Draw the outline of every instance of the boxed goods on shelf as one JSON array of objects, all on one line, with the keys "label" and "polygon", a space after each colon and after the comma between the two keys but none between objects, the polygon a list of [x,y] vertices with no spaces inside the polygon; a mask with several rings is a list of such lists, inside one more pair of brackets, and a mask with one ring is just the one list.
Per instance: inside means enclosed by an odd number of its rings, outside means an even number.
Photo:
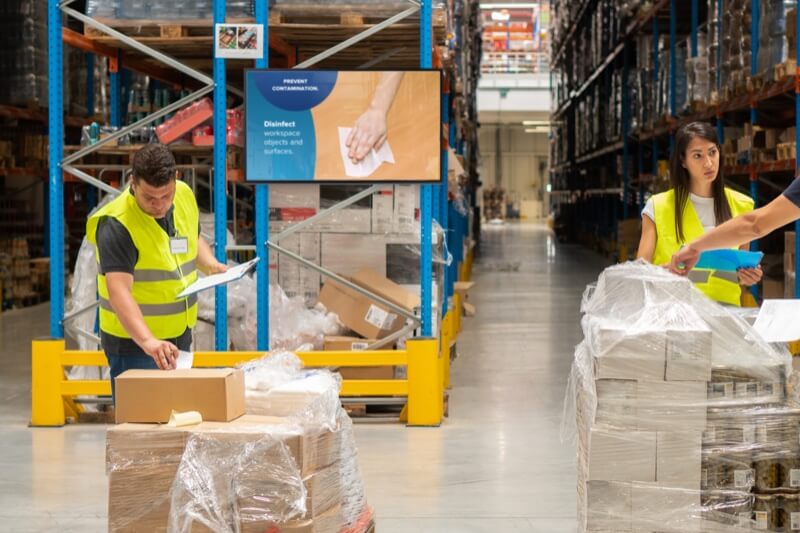
[{"label": "boxed goods on shelf", "polygon": [[585,339],[577,348],[566,401],[567,411],[576,417],[564,420],[565,436],[575,438],[578,454],[578,510],[580,531],[696,532],[748,531],[752,528],[783,532],[788,520],[800,518],[794,506],[800,492],[800,412],[797,406],[789,352],[764,342],[742,318],[706,298],[687,281],[642,261],[610,267],[586,292],[582,306]]},{"label": "boxed goods on shelf", "polygon": [[788,24],[786,4],[783,0],[761,0],[760,5],[759,30],[759,42],[757,62],[757,72],[767,79],[772,79],[774,75],[774,67],[779,66],[795,56],[796,50],[790,50],[790,43],[794,42],[795,36],[789,34],[794,31],[794,24]]}]

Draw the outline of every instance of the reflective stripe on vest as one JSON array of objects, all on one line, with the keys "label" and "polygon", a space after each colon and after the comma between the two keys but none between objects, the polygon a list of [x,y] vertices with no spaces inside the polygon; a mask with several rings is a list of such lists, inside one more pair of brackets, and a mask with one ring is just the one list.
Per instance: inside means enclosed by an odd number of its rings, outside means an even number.
[{"label": "reflective stripe on vest", "polygon": [[[657,239],[653,263],[659,265],[666,264],[685,242],[691,242],[705,233],[702,225],[691,201],[687,200],[683,215],[683,224],[684,242],[679,242],[676,234],[675,223],[675,194],[673,190],[653,196],[655,211],[655,220]],[[741,305],[741,289],[736,273],[695,269],[690,273],[689,278],[707,296],[719,302],[737,306]],[[729,203],[733,218],[753,210],[753,201],[749,197],[726,188],[725,193]]]},{"label": "reflective stripe on vest", "polygon": [[[93,214],[87,222],[87,240],[96,246],[96,234],[99,221],[105,217],[111,217],[120,222],[129,233],[139,256],[134,266],[132,292],[133,297],[141,309],[146,324],[156,338],[164,339],[178,337],[197,323],[197,296],[177,299],[178,294],[197,279],[197,260],[199,213],[193,192],[185,183],[178,181],[173,202],[173,216],[176,236],[187,238],[188,248],[187,253],[173,254],[170,248],[170,238],[154,218],[142,211],[129,189]],[[98,291],[101,303],[99,313],[101,330],[116,337],[131,338],[111,306],[105,275],[98,275]],[[97,251],[98,262],[102,251]]]},{"label": "reflective stripe on vest", "polygon": [[170,271],[157,270],[153,269],[134,269],[134,282],[154,282],[174,280],[178,280],[197,271],[196,259],[192,259],[174,270]]},{"label": "reflective stripe on vest", "polygon": [[[181,300],[176,302],[163,304],[138,304],[140,309],[144,317],[155,316],[165,316],[182,313],[186,310],[187,306],[192,306],[196,304],[198,300],[196,293],[188,297],[186,301]],[[109,300],[101,297],[99,300],[100,308],[106,311],[114,312]]]}]

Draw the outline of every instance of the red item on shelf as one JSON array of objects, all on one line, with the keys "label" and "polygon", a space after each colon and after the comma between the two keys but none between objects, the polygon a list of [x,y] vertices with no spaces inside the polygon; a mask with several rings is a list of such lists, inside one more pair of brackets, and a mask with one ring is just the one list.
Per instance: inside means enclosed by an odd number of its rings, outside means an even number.
[{"label": "red item on shelf", "polygon": [[192,132],[192,144],[195,146],[213,146],[214,142],[213,131],[211,126],[205,125],[194,129]]},{"label": "red item on shelf", "polygon": [[161,143],[168,144],[180,138],[213,117],[213,104],[211,98],[204,98],[179,111],[170,119],[156,127],[156,133]]}]

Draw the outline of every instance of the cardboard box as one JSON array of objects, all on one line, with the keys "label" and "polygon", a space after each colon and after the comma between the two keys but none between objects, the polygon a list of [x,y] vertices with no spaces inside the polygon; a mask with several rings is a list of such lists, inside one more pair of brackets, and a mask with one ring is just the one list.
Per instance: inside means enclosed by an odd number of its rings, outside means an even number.
[{"label": "cardboard box", "polygon": [[[171,499],[170,493],[185,447],[193,435],[203,434],[205,446],[197,449],[204,455],[196,457],[213,472],[217,464],[224,469],[227,462],[214,462],[215,454],[233,455],[247,453],[253,465],[264,465],[265,469],[257,468],[247,470],[235,480],[241,488],[238,504],[244,520],[251,522],[258,519],[257,509],[267,505],[257,495],[274,493],[284,481],[276,478],[274,473],[285,458],[280,447],[263,438],[268,435],[286,445],[303,479],[308,495],[306,522],[316,521],[340,506],[342,494],[336,463],[341,456],[341,432],[301,433],[283,418],[245,415],[232,422],[204,422],[196,426],[180,428],[149,424],[122,424],[109,429],[107,435],[107,469],[109,473],[109,530],[126,532],[167,531]],[[280,531],[324,531],[319,529],[302,529],[297,521],[286,525],[299,528]],[[191,532],[210,531],[196,522],[192,527]],[[217,495],[218,501],[231,496],[226,493]],[[256,495],[250,501],[242,495]]]},{"label": "cardboard box", "polygon": [[197,369],[193,368],[167,371],[157,370],[128,370],[116,378],[116,403],[115,408],[116,422],[164,423],[169,421],[171,411],[199,411],[204,421],[232,421],[245,413],[244,386],[244,374],[241,370],[228,368],[218,369]]},{"label": "cardboard box", "polygon": [[395,191],[393,221],[393,229],[394,233],[403,234],[412,234],[418,231],[417,225],[418,193],[419,188],[418,185],[395,185]]},{"label": "cardboard box", "polygon": [[396,304],[411,312],[420,306],[420,296],[407,290],[376,272],[368,269],[362,269],[353,276],[353,282]]},{"label": "cardboard box", "polygon": [[702,381],[706,382],[711,380],[712,344],[712,332],[697,316],[698,324],[697,329],[691,330],[669,331],[667,335],[666,354],[666,372],[665,376],[667,381]]},{"label": "cardboard box", "polygon": [[[279,254],[278,263],[278,283],[288,297],[294,297],[299,296],[304,298],[309,305],[313,305],[318,300],[321,283],[321,275],[317,272],[289,257]],[[281,241],[279,245],[315,264],[321,264],[321,239],[319,233],[296,233]]]},{"label": "cardboard box", "polygon": [[329,278],[325,283],[320,294],[320,302],[328,311],[336,313],[341,321],[345,326],[366,338],[381,338],[397,331],[403,327],[405,320],[385,306],[374,302],[365,296]]},{"label": "cardboard box", "polygon": [[702,467],[702,431],[687,432],[679,431],[677,432],[657,432],[657,460],[656,481],[661,482],[691,482],[691,486],[700,487]]},{"label": "cardboard box", "polygon": [[631,531],[632,503],[631,482],[602,481],[595,480],[586,482],[586,531],[604,531],[626,532]]},{"label": "cardboard box", "polygon": [[284,183],[272,183],[269,189],[269,208],[311,208],[317,211],[320,209],[320,191],[319,184],[307,183],[298,184]]},{"label": "cardboard box", "polygon": [[706,427],[707,395],[707,382],[679,381],[666,382],[648,381],[639,381],[637,395],[638,399],[637,410],[637,416],[639,423],[639,429],[651,431],[701,431]]},{"label": "cardboard box", "polygon": [[[395,366],[369,366],[367,367],[341,367],[338,370],[343,379],[375,379],[379,380],[388,379],[394,379],[395,375]],[[363,350],[376,341],[375,339],[364,339],[352,337],[328,336],[324,338],[324,351],[356,351]],[[393,349],[393,345],[381,349],[389,350]]]},{"label": "cardboard box", "polygon": [[[404,319],[386,306],[374,302],[369,298],[333,280],[328,280],[323,287],[319,301],[330,311],[337,313],[341,322],[346,326],[365,338],[381,338],[402,328],[405,323]],[[398,285],[374,272],[365,269],[357,273],[352,279],[354,283],[410,311],[419,306],[419,297],[408,292]]]},{"label": "cardboard box", "polygon": [[388,234],[393,232],[394,208],[394,185],[381,186],[379,191],[373,194],[372,203],[372,232],[376,234]]},{"label": "cardboard box", "polygon": [[609,431],[591,428],[588,459],[588,480],[621,481],[655,481],[656,471],[656,432],[628,431]]},{"label": "cardboard box", "polygon": [[597,321],[590,325],[589,338],[595,358],[595,378],[600,379],[636,379],[657,381],[664,380],[666,360],[666,335],[662,332],[643,333],[634,335],[629,335],[623,326],[607,322]]},{"label": "cardboard box", "polygon": [[632,483],[631,502],[633,531],[639,533],[657,531],[667,533],[700,532],[704,525],[699,486],[695,486],[684,483],[664,483]]},{"label": "cardboard box", "polygon": [[267,532],[282,533],[336,533],[341,530],[344,519],[341,507],[336,507],[310,519],[304,519],[294,520],[275,526],[274,522],[255,521],[241,523],[241,533],[263,533]]},{"label": "cardboard box", "polygon": [[308,228],[310,232],[333,233],[371,233],[372,209],[356,208],[345,208],[332,214],[313,224]]},{"label": "cardboard box", "polygon": [[619,428],[629,428],[634,430],[638,428],[638,383],[634,380],[623,380],[601,379],[595,382],[597,397],[597,405],[594,422],[599,425],[604,425]]},{"label": "cardboard box", "polygon": [[366,268],[373,270],[382,277],[386,277],[386,248],[385,237],[381,235],[353,234],[323,234],[321,238],[321,265],[325,268],[341,275],[349,277]]},{"label": "cardboard box", "polygon": [[762,278],[762,299],[779,299],[783,298],[785,292],[784,287],[785,280],[781,279]]},{"label": "cardboard box", "polygon": [[364,350],[371,344],[378,341],[375,339],[365,339],[356,337],[338,336],[325,336],[324,341],[323,350],[328,351],[357,351]]}]

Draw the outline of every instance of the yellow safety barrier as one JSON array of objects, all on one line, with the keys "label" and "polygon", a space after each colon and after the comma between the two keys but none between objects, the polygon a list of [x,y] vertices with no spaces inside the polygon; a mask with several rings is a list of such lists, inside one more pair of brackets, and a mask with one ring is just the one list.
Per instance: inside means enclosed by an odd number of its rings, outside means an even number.
[{"label": "yellow safety barrier", "polygon": [[[306,367],[407,366],[407,379],[383,380],[343,380],[341,397],[366,396],[407,396],[406,414],[408,426],[438,426],[443,421],[445,372],[449,375],[449,350],[446,364],[443,360],[444,350],[439,350],[438,339],[418,338],[407,341],[407,350],[391,351],[347,351],[301,352],[297,354]],[[32,356],[31,426],[64,426],[67,414],[74,414],[76,410],[72,400],[78,396],[111,396],[111,386],[109,380],[67,380],[64,366],[108,366],[104,352],[66,350],[64,339],[33,340]],[[194,367],[230,367],[263,356],[263,352],[195,352]]]},{"label": "yellow safety barrier", "polygon": [[473,265],[474,257],[474,248],[470,247],[459,269],[459,281],[471,281],[471,277]]}]

